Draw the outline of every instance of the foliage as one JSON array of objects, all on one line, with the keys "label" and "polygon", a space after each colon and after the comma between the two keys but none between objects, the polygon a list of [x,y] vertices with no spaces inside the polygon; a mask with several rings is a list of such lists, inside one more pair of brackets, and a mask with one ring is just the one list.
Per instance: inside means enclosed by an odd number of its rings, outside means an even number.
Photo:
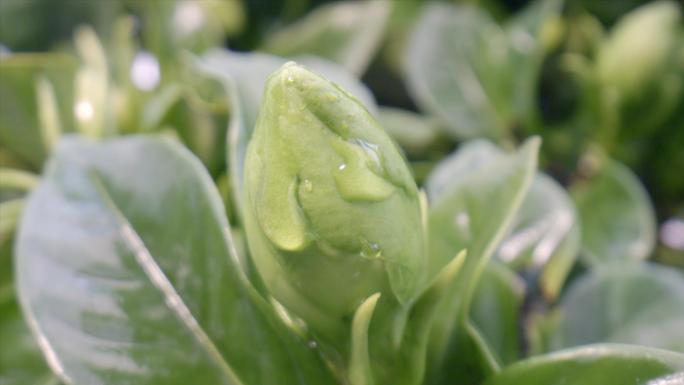
[{"label": "foliage", "polygon": [[681,5],[669,0],[624,2],[620,7],[570,0],[424,2],[414,1],[269,2],[162,0],[112,0],[102,7],[84,1],[4,0],[0,8],[0,384],[310,384],[655,385],[684,383],[684,182],[684,36]]}]

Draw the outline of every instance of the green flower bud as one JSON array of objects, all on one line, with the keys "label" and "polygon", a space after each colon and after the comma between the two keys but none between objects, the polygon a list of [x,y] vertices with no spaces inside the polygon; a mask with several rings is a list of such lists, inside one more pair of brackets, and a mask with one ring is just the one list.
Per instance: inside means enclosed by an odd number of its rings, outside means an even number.
[{"label": "green flower bud", "polygon": [[613,29],[610,35],[603,45],[598,56],[598,73],[603,82],[617,88],[627,99],[636,97],[641,93],[661,75],[663,70],[672,59],[672,54],[677,41],[678,25],[681,17],[679,8],[673,1],[660,1],[642,6],[624,17]]},{"label": "green flower bud", "polygon": [[293,63],[287,63],[269,78],[255,130],[248,148],[245,165],[245,228],[250,250],[258,270],[275,299],[320,331],[346,322],[364,299],[377,292],[391,294],[400,302],[411,301],[423,282],[426,269],[425,245],[419,195],[415,183],[399,150],[371,115],[354,97],[334,84]]}]

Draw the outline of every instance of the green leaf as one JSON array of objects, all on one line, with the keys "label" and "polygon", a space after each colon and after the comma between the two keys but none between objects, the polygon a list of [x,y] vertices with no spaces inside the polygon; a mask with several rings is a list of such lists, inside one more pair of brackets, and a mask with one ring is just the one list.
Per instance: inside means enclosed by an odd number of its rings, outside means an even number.
[{"label": "green leaf", "polygon": [[574,203],[564,188],[550,177],[540,172],[535,177],[516,217],[511,232],[502,243],[497,253],[499,259],[518,269],[529,269],[540,272],[539,282],[543,295],[552,300],[558,296],[567,276],[579,253],[580,243],[580,233],[578,215]]},{"label": "green leaf", "polygon": [[[242,201],[242,189],[244,161],[247,147],[256,123],[257,114],[262,100],[262,95],[268,76],[281,66],[286,63],[286,59],[261,53],[241,53],[224,50],[213,50],[202,57],[198,64],[204,71],[215,76],[223,82],[228,91],[230,102],[230,116],[228,140],[228,159],[233,195],[236,207],[240,208],[237,213],[241,215]],[[324,60],[311,57],[304,57],[297,59],[303,64],[341,86],[359,99],[362,103],[371,113],[375,113],[375,102],[369,90],[364,86],[352,75],[336,64]]]},{"label": "green leaf", "polygon": [[433,323],[440,313],[442,300],[446,296],[450,296],[454,289],[458,284],[457,278],[466,257],[466,253],[464,249],[450,261],[432,280],[410,308],[389,309],[380,307],[377,318],[388,317],[390,322],[383,323],[375,321],[371,333],[371,354],[373,358],[372,365],[376,381],[381,384],[388,383],[400,385],[415,385],[423,383],[427,365],[427,352],[430,333]]},{"label": "green leaf", "polygon": [[48,79],[54,87],[61,127],[73,127],[73,75],[75,68],[75,60],[70,56],[63,54],[17,54],[0,58],[0,126],[0,144],[16,156],[36,170],[41,168],[47,155],[46,142],[53,138],[42,138],[41,118],[38,105],[45,92],[36,87],[37,79]]},{"label": "green leaf", "polygon": [[[484,142],[475,142],[465,146],[462,154],[457,153],[445,161],[453,172],[451,184],[440,185],[442,171],[437,170],[434,179],[428,183],[428,192],[431,199],[429,218],[429,252],[431,273],[445,264],[449,257],[462,249],[467,249],[469,256],[466,260],[458,287],[442,301],[442,310],[431,336],[431,345],[433,372],[439,378],[446,379],[449,373],[441,370],[448,368],[453,373],[459,370],[458,357],[464,354],[458,345],[460,337],[456,337],[454,343],[450,343],[450,337],[455,330],[462,337],[467,332],[472,338],[469,316],[473,295],[484,269],[509,227],[529,187],[536,169],[539,140],[534,138],[527,141],[517,153],[494,158],[478,167],[466,166],[474,159],[487,153],[492,147]],[[471,339],[477,350],[483,345]]]},{"label": "green leaf", "polygon": [[507,62],[498,79],[500,84],[496,90],[503,89],[505,100],[501,100],[499,104],[505,106],[505,114],[521,120],[528,118],[530,114],[535,114],[537,102],[536,88],[540,74],[542,63],[549,47],[549,27],[558,22],[564,0],[536,0],[511,18],[504,26],[504,31],[509,45],[509,54]]},{"label": "green leaf", "polygon": [[349,360],[349,377],[351,385],[370,385],[374,384],[368,345],[368,334],[370,322],[377,302],[380,297],[381,293],[376,293],[371,296],[360,305],[355,314],[352,322],[351,345],[351,356]]},{"label": "green leaf", "polygon": [[232,248],[229,227],[220,198],[209,176],[195,157],[176,142],[162,138],[131,136],[124,139],[96,143],[71,136],[61,142],[41,184],[30,196],[18,235],[15,255],[18,293],[21,304],[53,369],[65,382],[78,385],[131,383],[142,384],[329,384],[334,382],[316,353],[281,323],[272,309],[247,282]]},{"label": "green leaf", "polygon": [[[41,352],[34,338],[25,322],[15,298],[11,297],[0,302],[0,339],[2,343],[0,347],[0,385],[22,385],[26,384],[47,385],[55,385],[59,382],[49,369]],[[11,285],[11,281],[2,285]]]},{"label": "green leaf", "polygon": [[622,263],[596,267],[572,285],[560,303],[561,316],[560,321],[551,338],[551,349],[557,349],[599,342],[608,342],[636,344],[684,352],[684,274],[677,269],[651,264],[629,264]]},{"label": "green leaf", "polygon": [[13,242],[5,242],[0,247],[0,342],[0,385],[23,385],[27,384],[46,385],[57,385],[57,380],[48,367],[34,338],[24,320],[16,300],[12,280],[12,267],[11,258]]},{"label": "green leaf", "polygon": [[679,371],[684,370],[684,355],[667,351],[637,346],[605,344],[606,345],[592,345],[541,356],[534,357],[514,364],[485,382],[485,385],[603,385],[609,384],[632,385],[642,385],[651,384],[649,380]]},{"label": "green leaf", "polygon": [[316,55],[340,64],[353,73],[359,75],[363,74],[373,58],[382,40],[391,11],[392,3],[387,1],[376,0],[363,2],[349,1],[344,1],[322,6],[314,10],[303,19],[294,24],[279,30],[269,36],[263,46],[263,50],[277,55],[289,57],[307,54]]},{"label": "green leaf", "polygon": [[439,138],[439,124],[435,119],[405,110],[389,107],[380,107],[377,116],[381,125],[388,133],[408,154],[419,155],[427,151]]},{"label": "green leaf", "polygon": [[7,189],[14,189],[24,191],[29,191],[35,187],[38,183],[39,179],[37,175],[30,172],[17,169],[0,167],[0,188]]},{"label": "green leaf", "polygon": [[14,233],[19,222],[25,205],[25,200],[22,198],[15,198],[0,203],[0,244],[1,244],[11,239],[13,233]]},{"label": "green leaf", "polygon": [[654,247],[656,227],[654,211],[647,193],[637,177],[625,166],[611,159],[605,159],[589,177],[578,181],[572,185],[570,190],[579,212],[582,236],[582,256],[585,263],[595,265],[610,261],[622,261],[643,260],[650,255]]},{"label": "green leaf", "polygon": [[[429,3],[425,7],[410,37],[406,54],[405,65],[409,90],[421,108],[440,118],[454,136],[459,138],[479,136],[496,137],[502,133],[504,124],[487,90],[486,82],[491,82],[489,75],[497,70],[495,63],[504,59],[506,52],[504,36],[488,15],[475,8],[463,6],[455,6],[444,3]],[[490,44],[499,47],[491,52],[485,48]],[[489,55],[498,55],[490,59]]]},{"label": "green leaf", "polygon": [[472,323],[480,332],[502,364],[509,364],[519,359],[521,350],[519,327],[518,323],[523,303],[525,284],[515,273],[502,264],[492,261],[484,271],[473,296],[472,305],[470,312]]},{"label": "green leaf", "polygon": [[560,1],[537,1],[519,15],[504,29],[500,28],[489,16],[478,8],[437,3],[427,4],[412,33],[406,53],[405,62],[409,90],[420,107],[441,119],[455,138],[469,138],[481,136],[500,138],[508,136],[512,126],[529,118],[535,104],[535,85],[544,52],[541,36],[543,23],[560,11]]}]

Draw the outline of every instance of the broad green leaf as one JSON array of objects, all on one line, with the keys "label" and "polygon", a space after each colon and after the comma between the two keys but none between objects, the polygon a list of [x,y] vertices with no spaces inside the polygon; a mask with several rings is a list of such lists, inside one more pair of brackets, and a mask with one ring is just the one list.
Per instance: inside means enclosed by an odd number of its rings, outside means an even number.
[{"label": "broad green leaf", "polygon": [[519,327],[518,323],[523,303],[525,284],[514,272],[498,262],[492,261],[487,265],[474,293],[470,313],[471,321],[481,333],[502,364],[509,364],[519,359],[521,351]]},{"label": "broad green leaf", "polygon": [[487,164],[499,160],[505,156],[505,153],[488,140],[473,140],[464,143],[453,153],[436,165],[431,174],[427,177],[425,188],[430,202],[435,201],[439,196],[447,193],[454,185],[463,183],[463,180],[473,174],[481,172]]},{"label": "broad green leaf", "polygon": [[426,5],[413,31],[406,51],[405,64],[409,90],[417,103],[426,111],[436,115],[456,138],[469,138],[482,136],[499,138],[508,136],[511,127],[529,118],[534,106],[536,81],[544,52],[541,36],[543,24],[559,12],[561,1],[538,1],[533,3],[504,28],[499,27],[488,15],[478,8],[470,6],[456,6],[443,3],[431,3]]},{"label": "broad green leaf", "polygon": [[25,322],[15,297],[12,275],[12,261],[11,257],[13,241],[0,243],[0,342],[0,385],[23,385],[27,384],[46,385],[56,385],[58,381],[51,372],[34,338]]},{"label": "broad green leaf", "polygon": [[605,385],[609,384],[630,385],[653,385],[649,381],[669,374],[684,370],[684,355],[662,350],[638,346],[607,344],[603,345],[592,345],[558,352],[548,355],[533,357],[512,365],[488,380],[484,385]]},{"label": "broad green leaf", "polygon": [[606,159],[586,178],[579,180],[571,186],[571,194],[576,203],[580,218],[582,238],[582,255],[586,264],[594,265],[610,261],[624,261],[643,260],[650,255],[654,247],[656,227],[654,211],[648,195],[638,178],[634,175],[630,169],[614,160]]},{"label": "broad green leaf", "polygon": [[351,1],[344,1],[322,6],[316,9],[301,20],[294,24],[277,31],[268,37],[262,48],[266,51],[277,55],[289,57],[309,54],[319,56],[337,63],[341,65],[353,73],[359,75],[363,74],[376,52],[384,36],[385,30],[391,11],[392,3],[388,1],[377,0],[363,2]]},{"label": "broad green leaf", "polygon": [[421,154],[428,150],[439,138],[439,125],[436,120],[410,111],[389,107],[382,107],[378,109],[377,117],[381,125],[396,142],[409,154]]},{"label": "broad green leaf", "polygon": [[[223,82],[228,92],[230,100],[230,115],[228,139],[228,165],[236,207],[242,208],[241,198],[244,162],[247,146],[255,125],[258,112],[261,105],[262,95],[268,76],[286,63],[286,59],[262,53],[241,53],[224,50],[215,50],[203,55],[198,64],[204,71],[215,76]],[[375,113],[375,102],[369,90],[364,86],[352,75],[336,64],[320,59],[312,57],[302,57],[297,60],[328,79],[336,83],[359,99],[362,103],[371,113]]]},{"label": "broad green leaf", "polygon": [[647,385],[684,385],[684,372],[680,372],[674,374],[662,377],[657,378],[649,381]]},{"label": "broad green leaf", "polygon": [[505,124],[488,92],[488,88],[483,82],[493,82],[490,74],[497,72],[496,62],[504,61],[507,54],[506,42],[502,32],[489,16],[476,8],[464,6],[455,6],[444,3],[429,3],[425,7],[411,35],[406,52],[405,67],[409,90],[417,103],[426,111],[440,118],[454,136],[459,138],[481,136],[495,137],[501,135]]},{"label": "broad green leaf", "polygon": [[[42,98],[36,84],[39,79],[49,79],[54,86],[58,109],[60,113],[60,126],[64,128],[73,127],[73,93],[72,86],[75,61],[72,57],[64,54],[17,54],[0,57],[0,126],[0,145],[36,170],[41,168],[47,155],[46,142],[41,136],[42,132],[38,104]],[[53,138],[44,138],[49,140]]]},{"label": "broad green leaf", "polygon": [[534,271],[539,271],[539,283],[543,294],[550,299],[555,299],[559,293],[562,286],[579,253],[580,243],[580,234],[577,211],[572,200],[564,189],[550,177],[540,172],[535,177],[516,217],[511,232],[502,243],[497,254],[499,259],[518,269],[529,268]]},{"label": "broad green leaf", "polygon": [[[428,183],[428,191],[431,201],[429,216],[429,253],[431,270],[443,266],[458,250],[467,249],[468,254],[458,287],[442,301],[442,309],[431,336],[432,363],[439,383],[448,379],[450,375],[461,370],[458,364],[458,357],[463,355],[458,346],[464,333],[468,333],[467,339],[473,342],[476,349],[483,347],[481,339],[471,339],[476,334],[470,324],[469,315],[473,295],[484,269],[509,227],[529,187],[536,169],[539,140],[534,138],[527,141],[517,153],[497,157],[479,167],[469,168],[462,164],[473,159],[468,153],[481,154],[486,152],[469,151],[461,156],[457,154],[446,160],[454,171],[452,184],[443,186],[430,194],[430,187],[436,183]],[[455,343],[450,343],[450,337],[455,330],[457,335]],[[482,142],[474,142],[483,147]]]},{"label": "broad green leaf", "polygon": [[560,321],[551,338],[551,349],[557,349],[599,342],[607,342],[637,344],[684,352],[684,274],[676,269],[653,264],[632,264],[621,263],[596,267],[585,276],[574,282],[560,303]]},{"label": "broad green leaf", "polygon": [[35,340],[23,318],[18,305],[13,297],[0,302],[0,346],[0,385],[23,385],[27,384],[44,385],[57,385],[58,381],[49,368]]},{"label": "broad green leaf", "polygon": [[273,311],[248,283],[233,252],[228,224],[220,198],[209,176],[195,157],[176,142],[163,138],[131,136],[126,138],[97,143],[71,136],[60,143],[42,182],[29,198],[18,235],[15,255],[18,295],[22,306],[52,368],[65,382],[76,385],[113,384],[179,384],[200,383],[223,384],[327,384],[334,383],[315,351],[309,348],[282,324]]}]

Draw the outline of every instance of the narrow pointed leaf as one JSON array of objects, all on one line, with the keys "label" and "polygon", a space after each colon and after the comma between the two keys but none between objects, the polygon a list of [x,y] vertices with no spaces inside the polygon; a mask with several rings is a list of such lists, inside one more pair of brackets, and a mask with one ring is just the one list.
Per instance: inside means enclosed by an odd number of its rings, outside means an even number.
[{"label": "narrow pointed leaf", "polygon": [[376,293],[371,296],[359,306],[355,314],[352,322],[351,345],[351,354],[349,368],[349,374],[351,385],[373,385],[374,383],[368,346],[368,335],[369,327],[374,310],[381,293]]}]

